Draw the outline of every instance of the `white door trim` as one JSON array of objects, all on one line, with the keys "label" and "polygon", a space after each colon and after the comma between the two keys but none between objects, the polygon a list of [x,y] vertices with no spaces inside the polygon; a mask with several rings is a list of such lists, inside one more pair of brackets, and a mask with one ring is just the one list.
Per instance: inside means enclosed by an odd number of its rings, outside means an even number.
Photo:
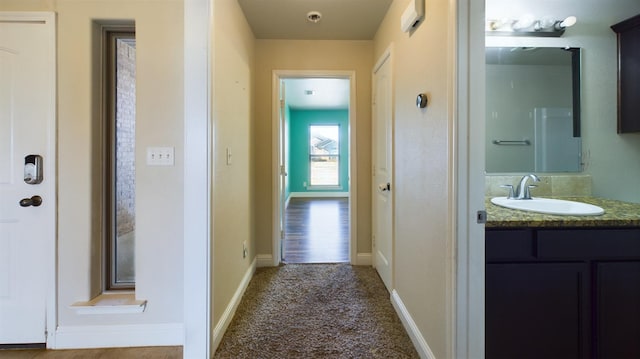
[{"label": "white door trim", "polygon": [[349,207],[350,229],[350,263],[354,265],[357,263],[357,170],[356,111],[356,71],[308,70],[273,70],[272,75],[272,213],[272,240],[273,266],[279,265],[281,261],[279,217],[281,203],[279,198],[280,190],[280,171],[279,167],[280,135],[279,106],[280,80],[295,78],[341,78],[350,80],[350,93],[349,124],[350,128],[349,151],[349,162],[350,173],[349,178],[350,186],[349,191],[350,203]]},{"label": "white door trim", "polygon": [[[52,12],[0,12],[0,22],[10,21],[15,22],[34,22],[43,23],[47,30],[49,38],[48,45],[48,73],[50,86],[49,111],[50,115],[47,124],[47,150],[51,157],[46,160],[44,171],[52,189],[46,200],[55,204],[52,208],[57,208],[57,154],[56,150],[57,132],[57,87],[56,26],[56,15]],[[46,345],[50,348],[55,345],[55,334],[57,323],[57,300],[56,296],[57,288],[57,211],[54,209],[47,225],[51,237],[46,242],[47,261],[45,267],[48,274],[45,303],[46,311],[45,327],[46,335]]]},{"label": "white door trim", "polygon": [[184,5],[184,189],[184,283],[183,289],[184,320],[184,333],[183,356],[187,358],[210,358],[212,353],[212,334],[211,319],[213,288],[211,281],[211,269],[213,265],[213,244],[211,216],[213,183],[211,174],[212,168],[212,130],[211,121],[212,93],[211,89],[213,58],[212,30],[213,26],[213,0],[185,0]]},{"label": "white door trim", "polygon": [[376,63],[373,68],[372,73],[375,74],[384,63],[386,59],[392,56],[393,48],[393,44],[392,42],[385,50]]},{"label": "white door trim", "polygon": [[455,318],[451,318],[455,332],[451,350],[456,358],[484,358],[484,272],[484,225],[476,223],[476,211],[484,209],[484,166],[485,162],[484,141],[485,126],[484,79],[484,0],[457,0],[457,9],[452,16],[455,38],[451,39],[454,44],[455,61],[456,65],[453,96],[455,100],[454,109],[456,116],[454,139],[456,152],[454,168],[455,173],[455,219],[456,246],[453,253],[457,259],[452,267],[455,298],[451,298],[455,309]]}]

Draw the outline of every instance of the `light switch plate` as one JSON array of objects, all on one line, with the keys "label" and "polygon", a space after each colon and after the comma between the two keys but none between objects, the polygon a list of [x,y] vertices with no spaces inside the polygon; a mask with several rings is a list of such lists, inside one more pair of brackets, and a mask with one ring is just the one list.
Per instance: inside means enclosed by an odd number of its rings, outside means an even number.
[{"label": "light switch plate", "polygon": [[148,166],[174,166],[175,162],[174,155],[174,147],[148,147],[146,161]]}]

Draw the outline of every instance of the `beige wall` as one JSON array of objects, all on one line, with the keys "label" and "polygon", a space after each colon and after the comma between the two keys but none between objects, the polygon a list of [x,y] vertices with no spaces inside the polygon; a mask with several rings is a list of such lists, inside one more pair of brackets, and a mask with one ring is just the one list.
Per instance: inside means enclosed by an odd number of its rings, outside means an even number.
[{"label": "beige wall", "polygon": [[54,0],[0,0],[0,11],[54,11],[55,7],[54,4]]},{"label": "beige wall", "polygon": [[[182,0],[94,0],[22,1],[2,0],[0,10],[29,11],[40,10],[57,11],[58,68],[58,326],[63,327],[93,325],[182,323],[183,241],[182,151],[183,143],[183,94]],[[96,197],[100,190],[97,170],[101,163],[96,149],[99,142],[97,92],[100,86],[95,64],[98,60],[93,52],[94,40],[92,23],[94,19],[135,21],[137,33],[137,84],[136,213],[137,219],[136,242],[136,297],[148,300],[147,311],[138,315],[78,315],[68,308],[73,302],[88,300],[100,291],[100,254],[98,238],[102,230]],[[175,146],[176,164],[172,167],[149,167],[145,165],[146,149],[150,146]]]},{"label": "beige wall", "polygon": [[[449,284],[452,259],[450,255],[450,244],[453,238],[451,206],[452,200],[452,170],[453,166],[452,141],[454,121],[450,107],[452,99],[450,81],[454,68],[449,46],[452,46],[448,31],[453,25],[448,21],[451,1],[435,0],[426,2],[426,19],[412,35],[400,32],[399,20],[409,0],[396,0],[392,4],[374,40],[376,59],[380,57],[386,48],[393,42],[393,67],[395,107],[394,159],[395,163],[395,224],[394,287],[435,356],[439,358],[453,357],[449,346],[451,325],[448,315],[452,292]],[[425,91],[429,98],[428,108],[421,110],[415,107],[415,97]]]},{"label": "beige wall", "polygon": [[[214,82],[213,100],[214,144],[215,167],[214,172],[214,212],[213,223],[214,227],[213,306],[213,325],[217,324],[255,256],[255,244],[253,239],[252,192],[251,184],[252,164],[251,124],[252,108],[252,79],[254,64],[254,39],[252,33],[236,0],[217,0],[213,3],[215,7],[214,51],[215,65],[213,74]],[[242,255],[243,241],[248,241],[249,253],[245,259]],[[226,148],[231,151],[231,165],[226,164]]]},{"label": "beige wall", "polygon": [[255,178],[255,208],[257,253],[272,255],[272,187],[272,96],[272,70],[351,70],[356,72],[356,124],[357,178],[358,184],[357,197],[357,237],[357,253],[371,253],[371,214],[370,210],[371,196],[371,147],[371,74],[373,63],[372,51],[373,45],[371,41],[356,41],[256,40],[255,102],[254,134]]}]

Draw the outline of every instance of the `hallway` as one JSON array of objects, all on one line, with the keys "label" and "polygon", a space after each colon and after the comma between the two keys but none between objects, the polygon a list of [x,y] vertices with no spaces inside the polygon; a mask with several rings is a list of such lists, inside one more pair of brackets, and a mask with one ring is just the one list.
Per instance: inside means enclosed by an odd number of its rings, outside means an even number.
[{"label": "hallway", "polygon": [[374,269],[369,266],[354,266],[344,263],[332,264],[287,264],[277,267],[258,268],[247,289],[232,321],[213,358],[228,359],[279,358],[374,358],[415,359],[419,356],[390,301],[388,292]]},{"label": "hallway", "polygon": [[283,245],[283,257],[285,263],[328,263],[349,262],[349,198],[297,198],[290,198],[289,203],[285,211],[285,239]]}]

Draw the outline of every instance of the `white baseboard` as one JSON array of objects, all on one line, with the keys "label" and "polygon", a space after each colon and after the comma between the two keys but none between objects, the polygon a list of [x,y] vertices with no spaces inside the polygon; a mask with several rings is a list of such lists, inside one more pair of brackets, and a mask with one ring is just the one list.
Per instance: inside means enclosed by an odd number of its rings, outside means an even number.
[{"label": "white baseboard", "polygon": [[418,353],[422,359],[434,359],[436,358],[416,324],[404,304],[396,290],[393,290],[391,294],[391,301],[397,313],[409,335]]},{"label": "white baseboard", "polygon": [[364,266],[371,266],[373,263],[372,258],[372,254],[370,253],[357,253],[356,256],[356,261],[355,265]]},{"label": "white baseboard", "polygon": [[322,198],[345,197],[349,197],[349,192],[340,192],[320,191],[316,191],[312,192],[291,192],[290,197],[291,198],[299,197],[312,198]]},{"label": "white baseboard", "polygon": [[167,324],[147,324],[125,325],[76,326],[58,327],[56,330],[51,349],[76,349],[99,348],[128,347],[153,346],[179,346],[184,344],[184,327],[182,323],[169,323]]},{"label": "white baseboard", "polygon": [[217,324],[215,325],[213,333],[213,346],[212,351],[214,354],[224,335],[235,314],[237,308],[254,273],[256,268],[257,258],[256,258],[247,270],[243,278]]},{"label": "white baseboard", "polygon": [[256,266],[259,267],[273,267],[274,265],[274,259],[272,255],[270,254],[258,254],[256,257]]}]

